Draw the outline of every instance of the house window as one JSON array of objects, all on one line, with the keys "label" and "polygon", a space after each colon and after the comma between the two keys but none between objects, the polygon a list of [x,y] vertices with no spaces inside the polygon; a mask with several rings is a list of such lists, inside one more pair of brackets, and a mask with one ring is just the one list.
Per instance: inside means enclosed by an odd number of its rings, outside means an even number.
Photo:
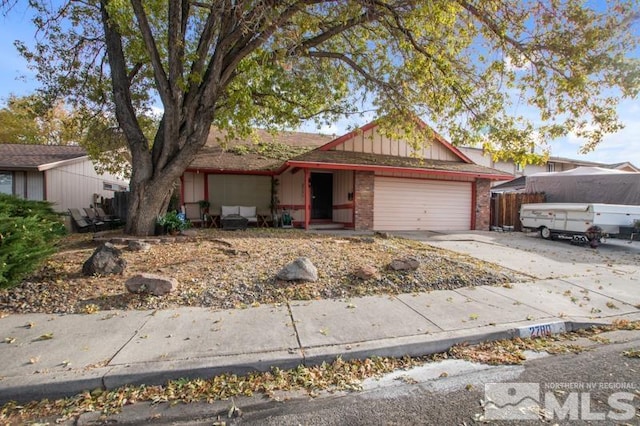
[{"label": "house window", "polygon": [[523,172],[524,169],[523,168],[522,164],[518,163],[516,163],[516,172]]},{"label": "house window", "polygon": [[127,187],[122,185],[112,183],[104,182],[103,183],[103,190],[112,191],[127,191]]},{"label": "house window", "polygon": [[548,172],[555,172],[555,163],[548,163],[547,166]]},{"label": "house window", "polygon": [[12,195],[13,193],[13,176],[11,172],[0,172],[0,193]]}]

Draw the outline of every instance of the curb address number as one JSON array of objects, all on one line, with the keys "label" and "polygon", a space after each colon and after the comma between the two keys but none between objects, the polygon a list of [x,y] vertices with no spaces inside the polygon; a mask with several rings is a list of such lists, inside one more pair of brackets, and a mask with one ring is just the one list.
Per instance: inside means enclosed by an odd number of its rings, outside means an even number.
[{"label": "curb address number", "polygon": [[557,322],[555,323],[540,324],[531,326],[521,327],[518,329],[519,333],[519,337],[523,338],[536,337],[548,336],[554,334],[561,333],[566,331],[564,322]]}]

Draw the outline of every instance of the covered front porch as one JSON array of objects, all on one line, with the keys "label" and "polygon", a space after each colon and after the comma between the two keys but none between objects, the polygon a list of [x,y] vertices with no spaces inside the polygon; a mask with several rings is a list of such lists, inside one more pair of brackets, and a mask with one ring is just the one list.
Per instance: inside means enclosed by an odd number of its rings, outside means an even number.
[{"label": "covered front porch", "polygon": [[283,172],[277,176],[277,205],[279,211],[287,211],[292,217],[294,226],[306,229],[331,229],[354,228],[355,220],[355,172],[351,170],[339,170],[304,167],[294,167]]},{"label": "covered front porch", "polygon": [[329,170],[306,168],[292,168],[279,174],[259,173],[252,174],[216,173],[195,170],[186,172],[182,177],[180,204],[196,203],[203,199],[209,202],[208,213],[212,215],[220,215],[222,206],[234,205],[255,206],[259,215],[263,217],[269,216],[273,225],[277,227],[284,212],[291,216],[293,227],[308,229],[337,229],[354,228],[354,191],[354,172],[349,170]]}]

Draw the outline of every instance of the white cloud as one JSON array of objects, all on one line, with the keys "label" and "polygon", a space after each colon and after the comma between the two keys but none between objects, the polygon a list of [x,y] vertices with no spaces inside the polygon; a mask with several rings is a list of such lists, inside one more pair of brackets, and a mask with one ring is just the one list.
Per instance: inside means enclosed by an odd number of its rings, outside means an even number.
[{"label": "white cloud", "polygon": [[376,118],[375,112],[369,111],[361,115],[359,114],[341,118],[334,122],[329,124],[321,124],[319,128],[315,122],[311,121],[306,122],[299,126],[297,130],[302,132],[319,133],[327,135],[331,135],[340,136],[345,134],[372,121]]},{"label": "white cloud", "polygon": [[510,56],[505,56],[504,61],[505,67],[507,71],[523,71],[527,70],[531,68],[531,62],[527,60],[522,59],[520,60],[521,64],[518,65],[514,64],[514,62]]}]

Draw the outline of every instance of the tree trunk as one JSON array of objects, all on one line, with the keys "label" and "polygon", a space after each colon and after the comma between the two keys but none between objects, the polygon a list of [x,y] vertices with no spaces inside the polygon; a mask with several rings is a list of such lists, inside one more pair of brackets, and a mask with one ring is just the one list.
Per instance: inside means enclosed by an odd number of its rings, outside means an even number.
[{"label": "tree trunk", "polygon": [[[206,142],[210,127],[202,125],[202,129],[192,132],[190,138],[179,151],[165,156],[159,154],[153,155],[148,151],[140,150],[132,151],[132,161],[139,166],[134,167],[130,183],[131,196],[128,208],[128,218],[125,233],[140,236],[154,235],[157,217],[166,213],[170,200],[175,188],[175,184],[196,156],[198,151]],[[176,148],[165,142],[179,140],[180,136],[177,131],[170,135],[166,135],[167,127],[161,124],[154,143],[154,149],[159,152],[163,149],[171,151]],[[211,122],[211,116],[204,117],[205,122]],[[165,146],[161,148],[164,142]]]},{"label": "tree trunk", "polygon": [[125,233],[138,236],[149,236],[155,234],[155,226],[157,217],[165,213],[169,203],[170,198],[173,192],[173,187],[170,185],[158,185],[153,179],[135,184],[132,184],[131,193],[128,209],[128,218],[125,229]]}]

